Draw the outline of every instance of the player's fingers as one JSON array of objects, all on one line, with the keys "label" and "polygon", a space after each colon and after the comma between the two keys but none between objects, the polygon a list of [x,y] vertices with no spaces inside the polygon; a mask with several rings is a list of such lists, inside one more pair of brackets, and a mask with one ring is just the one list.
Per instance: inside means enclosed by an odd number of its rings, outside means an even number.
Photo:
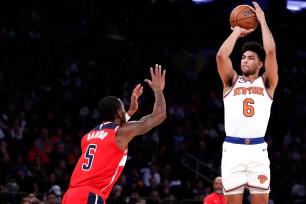
[{"label": "player's fingers", "polygon": [[248,7],[255,13],[256,13],[256,9],[250,6]]},{"label": "player's fingers", "polygon": [[162,66],[160,64],[158,67],[158,72],[159,76],[161,76],[162,70]]},{"label": "player's fingers", "polygon": [[158,68],[159,70],[159,65],[157,63],[155,66],[155,75],[157,75],[159,73]]},{"label": "player's fingers", "polygon": [[137,97],[139,97],[143,92],[143,88],[142,85],[136,93]]},{"label": "player's fingers", "polygon": [[163,70],[162,77],[165,78],[166,72],[166,70]]},{"label": "player's fingers", "polygon": [[142,93],[142,91],[140,91],[134,94],[132,94],[132,101],[133,99],[136,103],[138,99]]},{"label": "player's fingers", "polygon": [[137,84],[134,89],[133,92],[133,93],[138,91],[141,85],[142,84]]},{"label": "player's fingers", "polygon": [[256,2],[254,1],[252,2],[255,8],[256,9],[260,8],[259,4]]},{"label": "player's fingers", "polygon": [[150,71],[151,77],[154,77],[154,72],[152,67],[151,66]]},{"label": "player's fingers", "polygon": [[143,87],[140,83],[139,86],[137,88],[137,95],[141,95],[141,94],[143,90]]},{"label": "player's fingers", "polygon": [[150,86],[152,85],[152,81],[148,79],[143,80]]},{"label": "player's fingers", "polygon": [[248,29],[247,31],[246,29],[246,34],[248,34],[254,31],[254,29]]},{"label": "player's fingers", "polygon": [[138,92],[139,92],[143,90],[143,87],[140,83],[138,88],[137,91]]}]

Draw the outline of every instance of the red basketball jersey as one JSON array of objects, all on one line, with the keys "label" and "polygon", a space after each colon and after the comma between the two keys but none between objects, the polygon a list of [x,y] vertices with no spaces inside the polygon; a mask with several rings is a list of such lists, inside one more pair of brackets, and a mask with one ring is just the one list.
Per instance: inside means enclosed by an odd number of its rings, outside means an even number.
[{"label": "red basketball jersey", "polygon": [[113,186],[122,172],[126,162],[128,149],[127,147],[124,151],[120,150],[116,143],[115,135],[119,128],[116,124],[110,122],[106,122],[96,127],[84,136],[83,136],[81,144],[82,150],[82,154],[78,161],[71,178],[70,183],[70,188],[74,188],[84,186],[88,186],[93,187],[101,191],[101,196],[106,200],[109,195],[111,191]]}]

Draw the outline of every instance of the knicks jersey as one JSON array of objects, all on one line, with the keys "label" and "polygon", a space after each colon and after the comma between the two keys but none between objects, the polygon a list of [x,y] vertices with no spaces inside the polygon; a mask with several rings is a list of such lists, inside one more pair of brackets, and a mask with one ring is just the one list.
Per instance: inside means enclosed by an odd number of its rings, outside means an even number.
[{"label": "knicks jersey", "polygon": [[265,88],[264,81],[262,77],[258,77],[252,84],[250,81],[244,81],[243,76],[238,76],[238,77],[233,86],[223,97],[224,104],[225,130],[227,136],[237,137],[244,138],[249,138],[264,137],[266,132],[267,127],[270,115],[270,111],[273,100],[268,93]]},{"label": "knicks jersey", "polygon": [[84,186],[90,186],[100,190],[103,198],[106,199],[111,191],[113,186],[120,175],[125,165],[127,157],[128,147],[124,151],[120,150],[116,143],[115,135],[119,128],[116,124],[110,122],[106,122],[96,127],[84,136],[83,137],[81,142],[82,154],[78,161],[71,178],[70,185],[69,187],[72,188]]}]

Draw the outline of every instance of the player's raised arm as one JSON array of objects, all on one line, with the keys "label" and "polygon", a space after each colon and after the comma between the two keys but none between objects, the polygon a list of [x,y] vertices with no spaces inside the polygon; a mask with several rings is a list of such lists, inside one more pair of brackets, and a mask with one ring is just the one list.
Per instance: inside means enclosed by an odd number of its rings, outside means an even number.
[{"label": "player's raised arm", "polygon": [[255,9],[253,9],[253,10],[256,14],[258,21],[260,24],[262,32],[263,47],[264,47],[266,53],[265,66],[265,70],[264,77],[267,83],[267,88],[269,92],[269,93],[272,97],[274,95],[274,91],[277,85],[278,81],[278,66],[276,56],[276,47],[274,39],[272,34],[268,26],[266,21],[264,12],[263,11],[257,2],[253,2]]},{"label": "player's raised arm", "polygon": [[136,85],[132,93],[130,103],[130,107],[126,114],[127,114],[126,117],[126,121],[128,121],[131,116],[138,110],[138,98],[142,95],[143,91],[143,86],[141,84],[137,84],[139,85]]},{"label": "player's raised arm", "polygon": [[166,71],[161,69],[163,68],[159,65],[156,65],[154,69],[150,67],[151,80],[145,78],[145,82],[150,86],[153,91],[155,96],[155,100],[153,108],[152,113],[143,117],[138,121],[133,121],[125,123],[122,126],[118,131],[116,135],[117,144],[119,148],[124,149],[128,144],[135,136],[142,135],[161,123],[166,119],[166,104],[163,92],[165,85],[165,77]]},{"label": "player's raised arm", "polygon": [[[230,21],[232,32],[228,37],[223,43],[219,49],[216,58],[218,72],[220,76],[223,83],[224,88],[223,92],[226,92],[232,85],[237,76],[236,72],[233,68],[232,62],[230,58],[230,56],[238,39],[239,38],[244,37],[248,34],[252,32],[253,32],[256,27],[247,29],[242,26],[245,22],[251,23],[241,18],[241,11],[237,11],[240,10],[245,10],[245,6],[239,6],[235,8],[234,8],[230,15]],[[239,22],[240,28],[237,23],[240,18],[241,22],[240,24]],[[233,19],[237,19],[234,23]],[[251,13],[247,14],[251,16]],[[253,26],[255,25],[253,21]]]},{"label": "player's raised arm", "polygon": [[224,86],[224,88],[227,86],[231,86],[233,78],[236,74],[233,68],[232,62],[230,58],[230,56],[233,50],[235,44],[240,34],[240,33],[234,30],[231,34],[223,43],[219,49],[217,53],[216,58],[218,72],[220,76]]},{"label": "player's raised arm", "polygon": [[232,27],[232,32],[229,36],[223,43],[219,49],[217,53],[216,58],[218,72],[220,76],[224,86],[224,90],[225,92],[227,87],[231,87],[234,78],[236,78],[237,74],[235,70],[233,68],[232,62],[230,58],[230,56],[237,41],[239,37],[243,37],[244,36],[248,33],[247,30],[241,28],[237,26],[233,28]]}]

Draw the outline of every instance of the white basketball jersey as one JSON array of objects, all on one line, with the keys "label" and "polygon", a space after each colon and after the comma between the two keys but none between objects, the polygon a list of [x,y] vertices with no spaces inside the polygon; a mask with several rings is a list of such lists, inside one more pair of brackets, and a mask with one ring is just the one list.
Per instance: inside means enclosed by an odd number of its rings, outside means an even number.
[{"label": "white basketball jersey", "polygon": [[264,81],[262,77],[258,77],[252,84],[250,81],[244,81],[243,77],[239,75],[233,86],[223,97],[224,104],[225,122],[225,131],[227,136],[237,137],[242,138],[249,138],[264,137],[265,135],[269,119],[271,107],[273,100],[268,93],[265,88]]}]

